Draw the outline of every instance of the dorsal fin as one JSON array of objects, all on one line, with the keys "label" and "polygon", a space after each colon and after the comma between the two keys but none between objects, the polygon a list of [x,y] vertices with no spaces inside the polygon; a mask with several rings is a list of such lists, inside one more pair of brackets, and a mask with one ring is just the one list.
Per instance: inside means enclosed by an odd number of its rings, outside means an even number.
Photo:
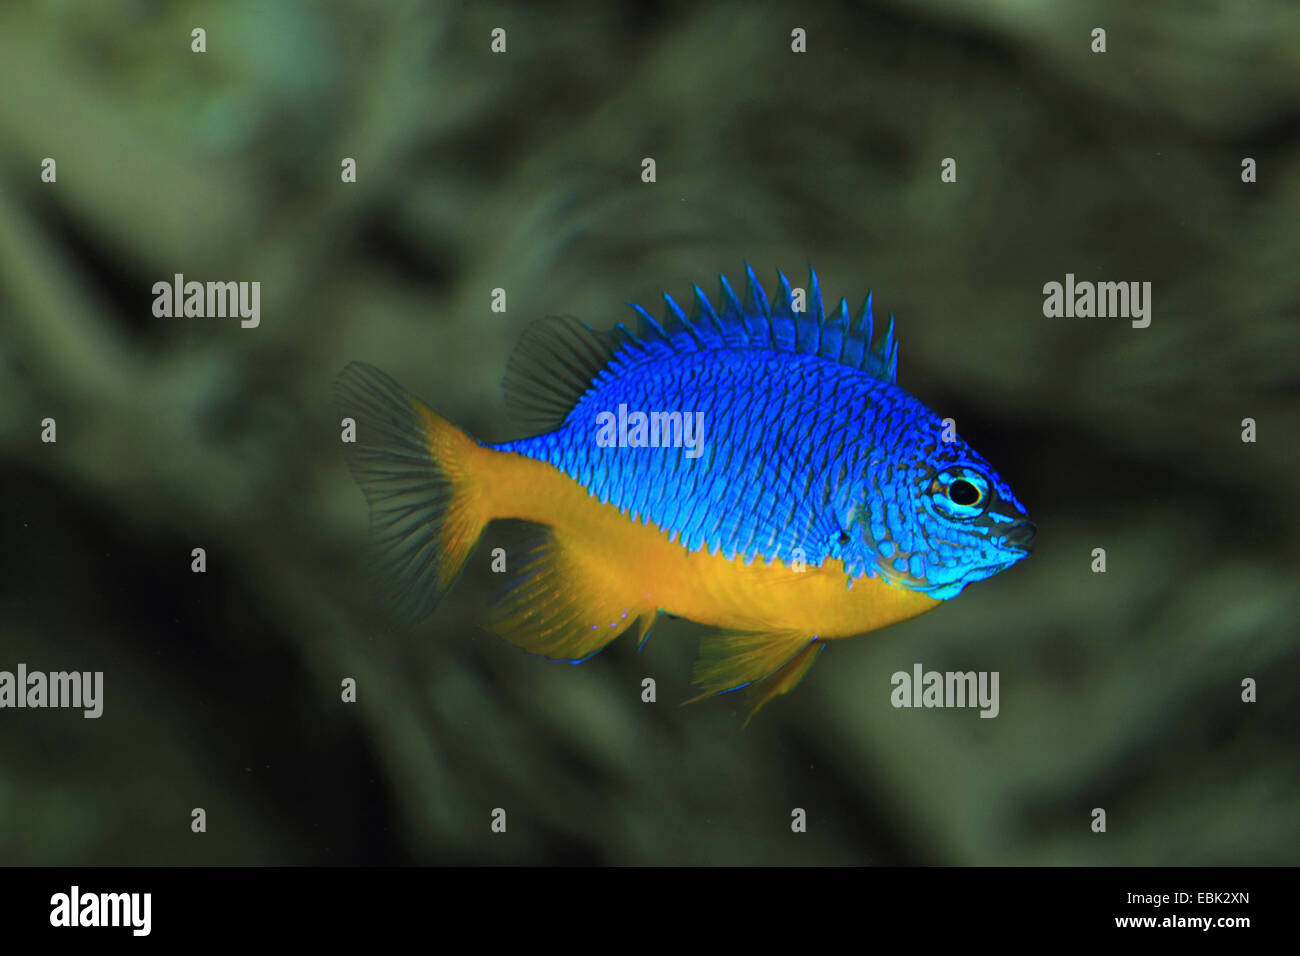
[{"label": "dorsal fin", "polygon": [[[547,316],[530,324],[512,353],[503,382],[507,407],[514,417],[523,424],[548,430],[559,426],[624,344],[640,341],[620,324],[613,333],[594,330],[580,320],[570,316]],[[651,331],[643,327],[640,338],[645,339]],[[668,337],[650,318],[659,335]]]},{"label": "dorsal fin", "polygon": [[822,357],[890,383],[896,383],[898,350],[892,315],[887,333],[873,344],[872,298],[870,293],[855,324],[844,298],[829,316],[825,311],[818,279],[810,267],[805,309],[795,313],[789,280],[778,270],[778,290],[772,303],[747,263],[745,298],[743,305],[725,276],[720,275],[720,292],[716,305],[695,285],[693,313],[691,317],[666,293],[664,321],[658,321],[639,305],[630,304],[640,319],[635,335],[620,323],[611,332],[596,331],[576,318],[551,316],[530,325],[510,359],[504,382],[508,407],[522,423],[547,429],[558,427],[601,375],[616,375],[654,356],[719,348],[758,348]]}]

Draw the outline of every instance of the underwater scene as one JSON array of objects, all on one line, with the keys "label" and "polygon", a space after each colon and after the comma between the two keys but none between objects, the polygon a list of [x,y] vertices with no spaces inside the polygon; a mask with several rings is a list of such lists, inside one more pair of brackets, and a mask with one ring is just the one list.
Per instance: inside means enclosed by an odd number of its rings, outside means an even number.
[{"label": "underwater scene", "polygon": [[0,514],[0,865],[1289,866],[1300,862],[1300,453],[1300,20],[1292,3],[1025,3],[949,0],[819,3],[44,2],[0,8]]}]

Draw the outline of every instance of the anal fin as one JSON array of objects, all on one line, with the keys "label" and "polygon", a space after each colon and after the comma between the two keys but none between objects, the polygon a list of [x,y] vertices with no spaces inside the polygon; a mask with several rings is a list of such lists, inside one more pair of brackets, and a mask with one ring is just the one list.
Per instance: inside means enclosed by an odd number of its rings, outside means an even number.
[{"label": "anal fin", "polygon": [[701,641],[700,653],[694,668],[694,683],[702,692],[685,703],[691,703],[713,695],[735,691],[771,676],[806,646],[811,640],[807,635],[793,632],[728,632],[706,635]]},{"label": "anal fin", "polygon": [[590,657],[631,628],[638,643],[647,634],[658,609],[632,600],[630,595],[617,593],[599,573],[598,564],[583,562],[551,529],[526,553],[520,573],[492,609],[485,624],[486,628],[532,654],[577,663]]},{"label": "anal fin", "polygon": [[746,727],[757,712],[771,700],[792,690],[799,684],[826,646],[826,642],[819,640],[813,640],[788,661],[777,671],[757,684],[751,685],[749,692],[749,700],[750,710],[745,722]]},{"label": "anal fin", "polygon": [[692,703],[711,696],[748,688],[749,709],[746,726],[757,711],[774,698],[790,691],[802,680],[825,646],[825,642],[801,633],[781,632],[726,633],[706,636],[701,643],[701,651],[695,667],[694,680],[701,693],[685,703]]}]

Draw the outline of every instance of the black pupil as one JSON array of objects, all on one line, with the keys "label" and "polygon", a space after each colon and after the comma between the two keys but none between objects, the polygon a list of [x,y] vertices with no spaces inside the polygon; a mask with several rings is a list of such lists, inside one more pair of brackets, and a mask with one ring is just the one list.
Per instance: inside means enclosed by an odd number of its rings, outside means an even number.
[{"label": "black pupil", "polygon": [[980,496],[977,488],[967,480],[957,480],[951,485],[950,492],[951,501],[959,505],[970,506],[978,502]]}]

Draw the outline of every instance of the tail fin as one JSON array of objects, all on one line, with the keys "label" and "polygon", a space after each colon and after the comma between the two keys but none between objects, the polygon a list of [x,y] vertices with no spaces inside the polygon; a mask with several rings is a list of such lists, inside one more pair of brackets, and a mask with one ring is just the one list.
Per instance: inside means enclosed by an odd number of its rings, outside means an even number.
[{"label": "tail fin", "polygon": [[365,363],[352,362],[340,373],[335,389],[340,414],[356,421],[355,443],[345,443],[349,467],[369,502],[372,533],[378,551],[377,568],[399,626],[410,627],[431,613],[458,576],[489,519],[482,513],[473,477],[468,471],[477,444],[385,373]]}]

